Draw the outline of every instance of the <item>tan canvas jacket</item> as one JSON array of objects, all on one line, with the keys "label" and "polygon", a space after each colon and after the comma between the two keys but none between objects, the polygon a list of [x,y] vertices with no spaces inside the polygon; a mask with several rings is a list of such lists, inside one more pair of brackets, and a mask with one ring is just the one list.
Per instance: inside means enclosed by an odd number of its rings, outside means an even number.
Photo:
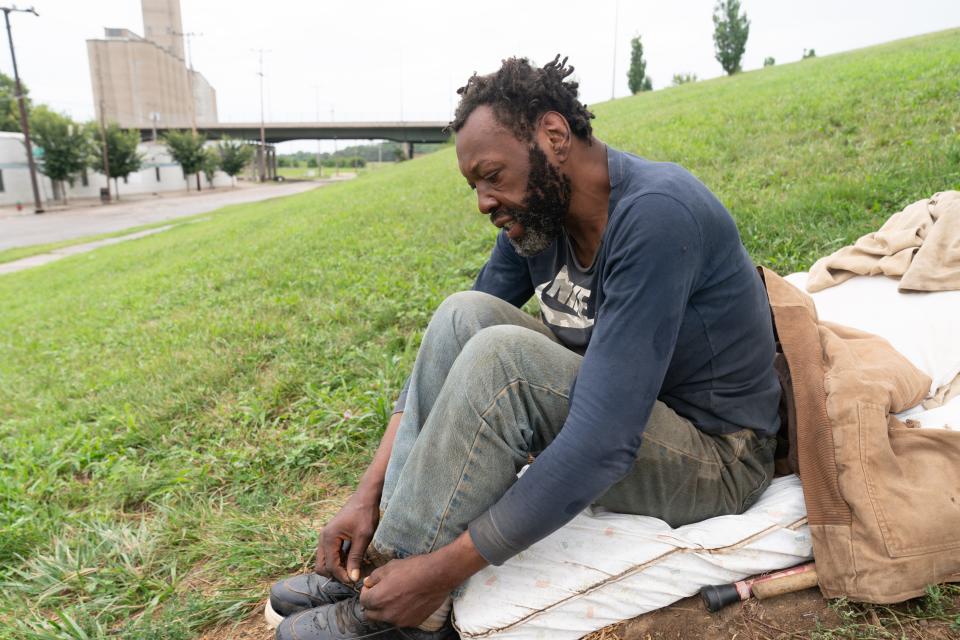
[{"label": "tan canvas jacket", "polygon": [[778,341],[785,360],[790,384],[784,395],[795,429],[792,437],[804,493],[821,591],[828,597],[848,596],[852,599],[876,603],[896,602],[922,594],[926,585],[960,580],[960,431],[912,428],[892,415],[920,403],[929,387],[930,380],[880,337],[818,320],[812,298],[770,271],[762,268]]}]

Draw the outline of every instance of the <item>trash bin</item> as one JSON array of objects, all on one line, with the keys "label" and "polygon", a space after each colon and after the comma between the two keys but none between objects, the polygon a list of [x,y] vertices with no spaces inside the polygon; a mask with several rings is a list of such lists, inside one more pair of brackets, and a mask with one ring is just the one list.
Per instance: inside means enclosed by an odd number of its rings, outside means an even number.
[{"label": "trash bin", "polygon": [[100,190],[100,198],[101,202],[105,203],[109,203],[111,198],[110,197],[110,191],[108,187],[101,187]]}]

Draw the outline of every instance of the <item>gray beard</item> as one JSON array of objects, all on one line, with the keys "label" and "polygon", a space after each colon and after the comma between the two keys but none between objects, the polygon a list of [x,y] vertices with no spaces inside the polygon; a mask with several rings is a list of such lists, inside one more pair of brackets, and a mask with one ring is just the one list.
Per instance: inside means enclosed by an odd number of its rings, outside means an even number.
[{"label": "gray beard", "polygon": [[[531,228],[524,225],[524,234],[520,239],[516,240],[508,238],[509,241],[518,255],[522,257],[531,257],[541,253],[551,246],[556,238],[556,234],[550,233],[543,229],[536,227]],[[522,220],[518,220],[522,225]]]}]

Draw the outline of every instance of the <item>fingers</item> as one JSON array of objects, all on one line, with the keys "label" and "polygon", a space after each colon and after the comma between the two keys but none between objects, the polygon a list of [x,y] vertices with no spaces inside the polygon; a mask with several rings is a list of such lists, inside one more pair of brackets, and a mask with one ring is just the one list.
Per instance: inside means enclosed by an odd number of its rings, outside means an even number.
[{"label": "fingers", "polygon": [[324,532],[322,528],[318,532],[318,538],[315,555],[315,562],[314,569],[315,573],[322,575],[326,577],[331,577],[326,573],[325,562],[325,556],[323,544],[324,544]]},{"label": "fingers", "polygon": [[326,572],[324,555],[323,551],[322,546],[318,544],[315,560],[314,571],[315,573],[329,577]]},{"label": "fingers", "polygon": [[350,541],[338,536],[330,536],[329,540],[324,535],[324,564],[327,576],[331,576],[335,579],[344,584],[349,584],[349,578],[343,563],[342,547]]},{"label": "fingers", "polygon": [[353,540],[347,555],[347,572],[352,582],[357,582],[360,578],[360,570],[363,557],[371,538],[370,534],[357,537]]},{"label": "fingers", "polygon": [[382,578],[376,571],[365,578],[363,582],[363,587],[367,589],[371,588],[378,584]]},{"label": "fingers", "polygon": [[360,596],[360,603],[364,610],[364,613],[367,618],[374,621],[382,621],[381,608],[381,604],[379,601],[378,594],[372,594],[368,588],[367,582],[371,580],[370,575],[364,579],[364,587],[361,591]]},{"label": "fingers", "polygon": [[385,595],[389,601],[389,592],[384,594],[379,591],[371,591],[371,589],[381,582],[386,574],[382,567],[376,569],[369,575],[364,578],[360,596],[360,602],[364,609],[365,614],[370,620],[377,621],[386,621],[385,616],[386,615],[385,608],[387,604],[384,599]]}]

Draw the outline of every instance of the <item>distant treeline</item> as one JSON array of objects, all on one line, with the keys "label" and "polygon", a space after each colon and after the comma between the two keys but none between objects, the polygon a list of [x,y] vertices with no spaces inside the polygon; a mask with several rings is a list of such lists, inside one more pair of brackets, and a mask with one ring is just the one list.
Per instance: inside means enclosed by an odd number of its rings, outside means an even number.
[{"label": "distant treeline", "polygon": [[[343,148],[333,153],[325,152],[319,154],[321,164],[325,167],[341,166],[339,167],[364,166],[368,162],[382,161],[387,162],[402,161],[404,156],[402,145],[394,142],[386,142],[379,144],[354,145]],[[317,152],[299,151],[295,153],[277,155],[278,167],[295,167],[299,166],[316,167],[317,163]],[[415,153],[430,153],[444,146],[442,143],[424,143],[415,145]]]}]

